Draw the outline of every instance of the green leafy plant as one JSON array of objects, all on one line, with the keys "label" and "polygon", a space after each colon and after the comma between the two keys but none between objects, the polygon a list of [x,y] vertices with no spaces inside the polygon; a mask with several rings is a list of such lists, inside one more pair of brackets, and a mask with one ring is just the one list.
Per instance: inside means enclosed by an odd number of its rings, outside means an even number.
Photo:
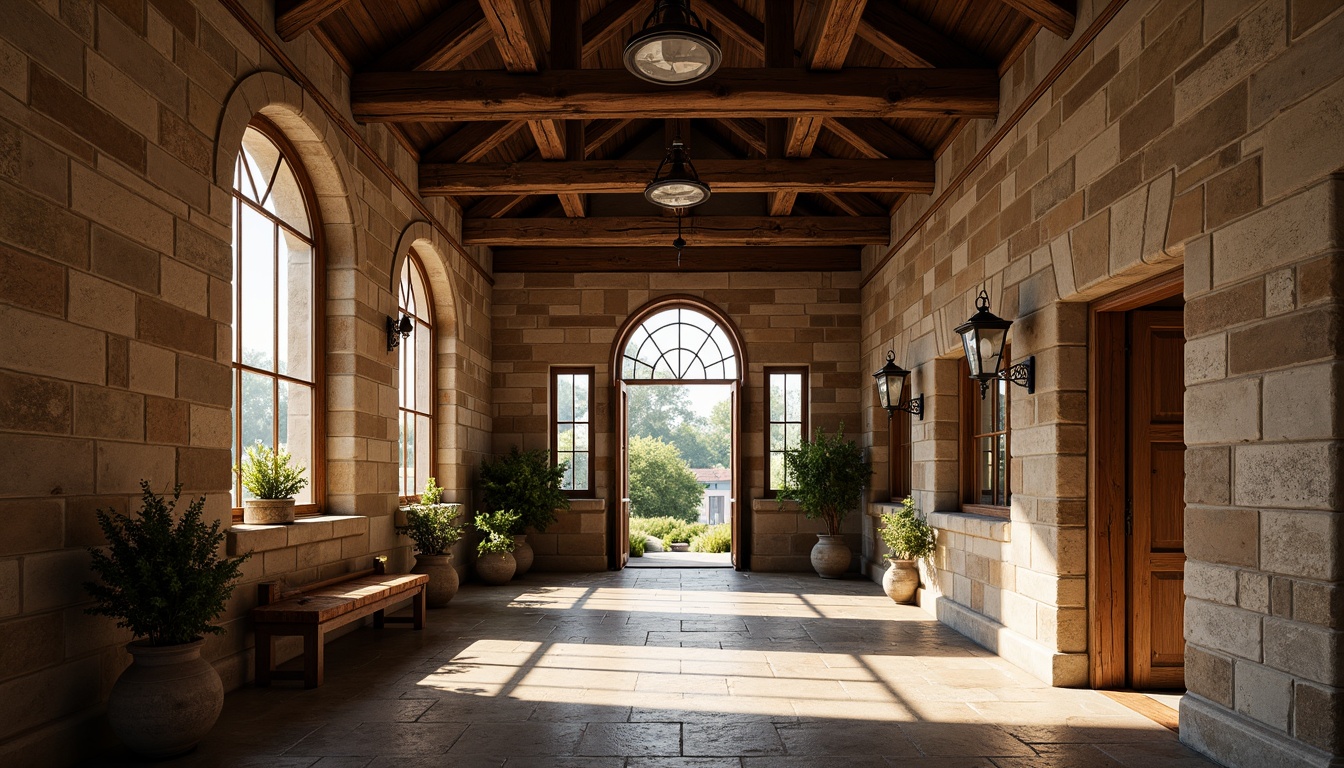
[{"label": "green leafy plant", "polygon": [[222,612],[249,554],[235,558],[219,557],[220,546],[225,537],[218,520],[207,526],[202,520],[205,497],[191,500],[185,513],[175,523],[174,514],[182,486],[175,486],[171,502],[153,492],[148,481],[141,480],[143,505],[138,515],[130,516],[111,510],[97,510],[97,522],[109,544],[107,548],[90,548],[91,568],[100,580],[83,584],[97,604],[85,612],[118,619],[117,626],[127,628],[156,647],[194,642],[206,633],[221,634],[223,630],[211,623]]},{"label": "green leafy plant", "polygon": [[420,496],[420,503],[424,505],[440,504],[445,490],[436,484],[436,478],[432,476],[427,479],[426,485]]},{"label": "green leafy plant", "polygon": [[631,531],[639,531],[648,536],[652,536],[661,540],[683,523],[683,521],[670,517],[651,517],[647,518],[631,516],[630,521]]},{"label": "green leafy plant", "polygon": [[412,539],[418,552],[427,555],[444,555],[461,538],[462,528],[455,523],[460,513],[460,504],[434,503],[432,504],[413,504],[404,508],[406,522],[405,526],[397,526],[396,530]]},{"label": "green leafy plant", "polygon": [[673,543],[689,543],[696,537],[706,532],[709,528],[708,524],[696,522],[692,523],[679,522],[672,530],[663,537],[664,546],[669,546]]},{"label": "green leafy plant", "polygon": [[727,524],[718,524],[710,527],[704,532],[694,537],[690,543],[690,551],[708,553],[723,553],[731,551],[731,527]]},{"label": "green leafy plant", "polygon": [[837,535],[846,516],[858,507],[863,489],[872,473],[872,464],[864,458],[862,451],[854,442],[844,440],[843,423],[832,438],[818,427],[812,441],[803,441],[798,447],[784,453],[785,482],[778,494],[781,504],[787,499],[796,500],[808,518],[823,520],[829,535]]},{"label": "green leafy plant", "polygon": [[475,527],[483,536],[477,545],[477,552],[481,555],[495,553],[512,552],[514,548],[513,533],[520,517],[518,513],[506,510],[501,510],[491,513],[481,513],[476,516],[474,523]]},{"label": "green leafy plant", "polygon": [[697,519],[704,489],[681,456],[677,447],[656,438],[635,437],[629,440],[629,494],[633,514],[644,517],[671,517],[692,523]]},{"label": "green leafy plant", "polygon": [[915,560],[927,558],[935,550],[935,532],[924,520],[919,517],[912,498],[908,497],[902,501],[902,507],[899,511],[882,514],[880,536],[890,551],[889,560]]},{"label": "green leafy plant", "polygon": [[529,527],[541,533],[554,521],[556,509],[568,509],[569,502],[561,489],[564,475],[565,464],[551,466],[549,450],[541,449],[523,452],[514,446],[507,455],[483,462],[481,467],[480,486],[484,508],[492,510],[509,510],[519,514],[510,533],[521,534]]},{"label": "green leafy plant", "polygon": [[629,553],[631,557],[643,557],[647,543],[647,538],[645,534],[632,528],[629,535],[629,543],[630,549]]},{"label": "green leafy plant", "polygon": [[245,449],[245,459],[240,467],[235,467],[235,472],[240,472],[242,486],[254,497],[260,499],[284,499],[291,498],[309,484],[303,476],[305,468],[292,465],[292,456],[285,450],[274,451],[263,443],[257,442]]}]

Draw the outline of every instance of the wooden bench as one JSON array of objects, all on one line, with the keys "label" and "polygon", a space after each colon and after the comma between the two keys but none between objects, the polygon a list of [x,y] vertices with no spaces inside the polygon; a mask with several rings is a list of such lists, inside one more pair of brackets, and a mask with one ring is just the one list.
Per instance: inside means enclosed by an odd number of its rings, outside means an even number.
[{"label": "wooden bench", "polygon": [[[269,686],[272,680],[302,679],[307,689],[322,685],[324,674],[324,642],[326,633],[372,614],[375,628],[382,629],[385,623],[411,623],[416,631],[424,628],[428,576],[419,574],[384,574],[380,562],[377,567],[306,586],[296,591],[283,593],[279,582],[264,582],[258,585],[258,606],[251,611],[256,633],[255,682],[257,686]],[[303,671],[280,671],[274,669],[274,639],[279,636],[302,636],[304,644]],[[384,611],[394,604],[411,597],[413,608],[413,617],[385,617]]]}]

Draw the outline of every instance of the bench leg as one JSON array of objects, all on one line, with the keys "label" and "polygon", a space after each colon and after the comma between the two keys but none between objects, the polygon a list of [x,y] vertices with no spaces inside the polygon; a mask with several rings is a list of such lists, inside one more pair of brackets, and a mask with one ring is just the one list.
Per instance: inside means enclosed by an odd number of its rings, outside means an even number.
[{"label": "bench leg", "polygon": [[324,673],[324,652],[323,633],[320,627],[314,626],[305,629],[303,636],[304,640],[304,678],[305,688],[315,688],[323,685]]},{"label": "bench leg", "polygon": [[255,685],[259,687],[268,687],[271,683],[271,674],[273,670],[272,658],[273,652],[273,637],[269,629],[257,627],[255,634]]},{"label": "bench leg", "polygon": [[425,624],[427,590],[422,586],[413,598],[413,629],[420,630],[424,628]]},{"label": "bench leg", "polygon": [[383,629],[385,624],[385,614],[384,610],[378,610],[373,615],[373,627],[376,629]]}]

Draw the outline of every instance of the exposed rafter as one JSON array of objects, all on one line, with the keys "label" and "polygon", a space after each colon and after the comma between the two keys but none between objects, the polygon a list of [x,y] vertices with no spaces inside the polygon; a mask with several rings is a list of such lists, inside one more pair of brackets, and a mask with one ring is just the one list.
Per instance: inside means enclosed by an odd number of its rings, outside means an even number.
[{"label": "exposed rafter", "polygon": [[765,56],[765,31],[764,24],[738,5],[734,0],[718,0],[714,2],[701,2],[694,7],[704,20],[718,27],[726,35],[747,49],[755,56],[763,60]]},{"label": "exposed rafter", "polygon": [[[468,219],[463,223],[463,242],[468,245],[541,247],[556,246],[607,247],[668,245],[677,234],[677,221],[664,217]],[[888,243],[890,239],[890,219],[886,217],[728,217],[690,216],[683,221],[683,237],[699,246],[769,245],[774,246],[856,246]]]},{"label": "exposed rafter", "polygon": [[454,67],[492,39],[493,33],[479,4],[472,2],[460,2],[450,5],[446,10],[405,40],[388,50],[365,69],[370,71],[445,70]]},{"label": "exposed rafter", "polygon": [[350,0],[280,0],[277,4],[275,25],[277,34],[285,41],[291,41],[318,23],[328,15],[346,4]]},{"label": "exposed rafter", "polygon": [[434,163],[445,162],[475,162],[507,140],[527,124],[523,121],[490,121],[467,123],[436,146],[423,154],[422,161]]},{"label": "exposed rafter", "polygon": [[[932,193],[934,180],[933,160],[851,160],[814,158],[800,159],[727,160],[705,159],[696,162],[697,172],[717,192],[767,192],[777,190],[811,192]],[[490,164],[422,164],[420,174],[421,193],[427,195],[508,195],[565,192],[596,194],[640,193],[658,166],[649,160],[595,160],[585,161]]]},{"label": "exposed rafter", "polygon": [[1000,0],[1006,5],[1022,13],[1048,30],[1065,39],[1070,37],[1076,24],[1076,0]]},{"label": "exposed rafter", "polygon": [[590,118],[771,117],[900,117],[921,118],[959,116],[992,118],[998,111],[999,78],[994,70],[909,69],[855,68],[837,72],[811,72],[793,69],[724,69],[707,80],[671,89],[635,79],[623,70],[553,70],[525,77],[496,72],[437,72],[365,73],[356,75],[352,85],[352,112],[361,121],[378,122]]},{"label": "exposed rafter", "polygon": [[867,4],[856,32],[860,37],[893,59],[903,67],[973,67],[988,66],[977,55],[904,9],[898,3],[875,2]]},{"label": "exposed rafter", "polygon": [[650,0],[612,0],[582,25],[583,49],[582,54],[585,58],[595,54],[600,47],[619,34],[629,24],[647,16],[652,7]]},{"label": "exposed rafter", "polygon": [[880,121],[870,120],[856,120],[840,118],[828,118],[823,123],[823,128],[837,136],[865,156],[875,158],[928,158],[929,152],[895,129]]},{"label": "exposed rafter", "polygon": [[861,249],[854,247],[705,247],[693,243],[679,254],[671,247],[642,249],[636,252],[626,248],[497,248],[493,250],[493,268],[495,272],[542,272],[565,273],[677,271],[683,272],[804,271],[858,271],[861,267]]}]

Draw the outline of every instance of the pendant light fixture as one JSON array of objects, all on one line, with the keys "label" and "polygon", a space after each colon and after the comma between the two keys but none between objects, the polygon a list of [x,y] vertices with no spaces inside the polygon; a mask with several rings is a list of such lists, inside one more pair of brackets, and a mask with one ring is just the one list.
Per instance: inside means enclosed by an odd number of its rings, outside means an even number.
[{"label": "pendant light fixture", "polygon": [[697,15],[689,9],[689,0],[655,0],[653,12],[647,17],[641,30],[628,41],[624,50],[624,62],[627,69],[637,77],[650,82],[667,85],[676,85],[692,83],[708,77],[716,71],[722,60],[722,51],[716,38],[707,31]]},{"label": "pendant light fixture", "polygon": [[710,187],[700,180],[690,159],[689,154],[678,135],[673,141],[657,170],[653,179],[646,186],[644,194],[648,201],[661,207],[672,209],[681,209],[696,206],[710,197]]}]

